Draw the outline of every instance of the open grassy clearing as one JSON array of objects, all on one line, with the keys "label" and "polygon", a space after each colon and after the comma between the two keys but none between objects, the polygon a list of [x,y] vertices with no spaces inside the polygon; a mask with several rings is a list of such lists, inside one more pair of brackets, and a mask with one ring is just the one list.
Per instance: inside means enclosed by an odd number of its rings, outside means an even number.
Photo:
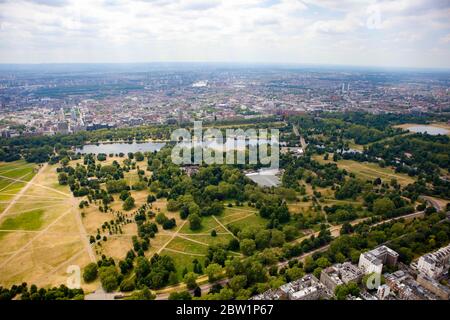
[{"label": "open grassy clearing", "polygon": [[196,256],[181,254],[167,250],[162,250],[162,254],[170,256],[173,260],[176,266],[180,266],[176,269],[177,276],[180,281],[182,280],[182,273],[184,268],[186,268],[189,272],[193,271],[193,262],[195,259],[200,262],[203,266],[204,265],[205,257],[201,256]]},{"label": "open grassy clearing", "polygon": [[[21,189],[17,185],[25,186],[35,172],[32,173],[28,179],[17,177],[16,193],[17,197],[13,201],[14,195],[7,199],[9,194],[13,194],[14,190],[8,188],[8,194],[1,193],[3,202],[12,201],[7,212],[0,216],[0,276],[0,285],[6,286],[23,282],[34,283],[40,286],[57,285],[66,282],[67,278],[66,269],[68,265],[80,263],[80,267],[91,260],[83,244],[84,240],[77,225],[76,210],[77,202],[71,195],[68,187],[58,186],[57,181],[56,166],[48,165],[41,169],[30,183],[18,194]],[[22,168],[5,173],[10,175],[14,173],[23,173]],[[24,164],[25,170],[33,170],[34,166]],[[10,165],[8,169],[2,166],[1,171],[13,169]]]},{"label": "open grassy clearing", "polygon": [[[377,177],[381,178],[383,181],[388,182],[393,178],[397,179],[398,183],[404,186],[409,184],[414,183],[415,179],[405,174],[397,173],[390,167],[381,168],[381,167],[374,163],[363,162],[359,162],[351,160],[340,160],[336,163],[340,169],[344,169],[355,174],[359,178],[365,180],[372,180]],[[315,156],[314,159],[322,163],[328,163],[333,162],[330,160],[323,160],[323,156]]]},{"label": "open grassy clearing", "polygon": [[241,229],[246,227],[247,226],[252,226],[256,227],[261,226],[259,227],[264,227],[268,224],[268,220],[261,217],[257,214],[255,213],[253,214],[249,213],[249,214],[245,219],[241,219],[237,221],[230,222],[226,225],[230,225]]},{"label": "open grassy clearing", "polygon": [[[18,160],[10,163],[0,162],[0,214],[7,208],[9,203],[14,197],[26,184],[26,182],[30,181],[34,176],[36,172],[37,166],[34,164],[29,164],[22,160]],[[12,180],[13,179],[21,180],[20,181]]]},{"label": "open grassy clearing", "polygon": [[5,230],[36,230],[40,229],[43,224],[44,209],[36,209],[16,216],[8,217],[0,224],[0,229]]}]

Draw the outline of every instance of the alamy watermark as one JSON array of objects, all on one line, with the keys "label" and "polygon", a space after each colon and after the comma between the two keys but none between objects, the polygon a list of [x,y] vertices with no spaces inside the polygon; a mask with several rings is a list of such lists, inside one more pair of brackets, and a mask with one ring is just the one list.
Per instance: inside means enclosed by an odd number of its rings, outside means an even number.
[{"label": "alamy watermark", "polygon": [[171,158],[173,163],[180,165],[223,164],[243,165],[248,164],[259,164],[275,169],[279,169],[279,129],[257,129],[250,128],[246,130],[240,129],[225,129],[225,138],[222,130],[215,128],[208,128],[204,131],[201,121],[195,121],[193,131],[181,128],[173,131],[171,135],[171,140],[176,143],[172,151]]}]

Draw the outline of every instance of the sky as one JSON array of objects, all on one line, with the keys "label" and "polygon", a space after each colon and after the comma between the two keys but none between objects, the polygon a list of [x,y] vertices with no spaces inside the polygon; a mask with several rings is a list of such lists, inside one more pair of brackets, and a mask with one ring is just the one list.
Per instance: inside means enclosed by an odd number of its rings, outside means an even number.
[{"label": "sky", "polygon": [[0,63],[125,63],[148,62],[223,62],[308,64],[432,68],[450,68],[450,0],[174,0],[0,0]]}]

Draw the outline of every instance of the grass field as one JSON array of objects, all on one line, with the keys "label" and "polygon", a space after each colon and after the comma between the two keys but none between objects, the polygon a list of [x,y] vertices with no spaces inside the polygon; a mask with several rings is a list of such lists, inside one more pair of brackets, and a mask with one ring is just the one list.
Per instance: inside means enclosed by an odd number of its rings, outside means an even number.
[{"label": "grass field", "polygon": [[[359,178],[365,180],[372,180],[377,177],[381,178],[383,181],[388,182],[393,178],[397,179],[398,183],[404,186],[413,183],[415,179],[405,174],[396,173],[392,168],[388,167],[382,168],[374,163],[363,162],[359,162],[351,160],[340,160],[336,163],[340,169],[344,169],[355,174]],[[328,163],[333,162],[330,160],[323,160],[323,156],[315,156],[314,159],[322,163]]]},{"label": "grass field", "polygon": [[67,279],[66,268],[70,265],[77,265],[81,267],[90,262],[90,257],[84,245],[84,236],[77,222],[77,202],[71,194],[67,186],[59,186],[57,178],[56,166],[44,165],[38,172],[36,164],[29,164],[23,161],[17,161],[13,163],[0,164],[0,194],[2,206],[2,211],[0,215],[0,285],[5,286],[25,282],[42,286],[59,285],[65,283]]},{"label": "grass field", "polygon": [[8,217],[4,220],[0,226],[0,229],[5,230],[36,230],[40,229],[43,224],[43,220],[44,210],[42,209],[38,209],[30,211],[25,214],[18,215],[13,217]]},{"label": "grass field", "polygon": [[[35,164],[27,164],[24,160],[21,160],[8,163],[0,162],[0,213],[4,211],[8,205],[10,200],[25,186],[27,181],[29,181],[34,177],[37,167]],[[12,179],[22,180],[21,181],[11,180]]]}]

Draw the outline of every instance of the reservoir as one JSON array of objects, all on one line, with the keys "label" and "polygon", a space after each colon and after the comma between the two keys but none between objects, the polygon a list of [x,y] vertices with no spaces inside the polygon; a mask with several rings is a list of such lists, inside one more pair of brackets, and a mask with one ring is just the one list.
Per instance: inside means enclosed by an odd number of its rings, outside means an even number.
[{"label": "reservoir", "polygon": [[408,127],[407,130],[408,130],[415,133],[426,133],[430,135],[445,135],[450,133],[449,130],[443,128],[430,125],[413,125],[415,126]]},{"label": "reservoir", "polygon": [[134,153],[139,151],[142,152],[151,152],[158,151],[165,146],[166,143],[162,142],[152,142],[138,143],[134,142],[132,143],[113,143],[91,144],[85,145],[81,148],[76,148],[76,153],[87,154],[98,154],[102,153],[107,154],[117,154],[121,153],[126,154],[130,152]]}]

